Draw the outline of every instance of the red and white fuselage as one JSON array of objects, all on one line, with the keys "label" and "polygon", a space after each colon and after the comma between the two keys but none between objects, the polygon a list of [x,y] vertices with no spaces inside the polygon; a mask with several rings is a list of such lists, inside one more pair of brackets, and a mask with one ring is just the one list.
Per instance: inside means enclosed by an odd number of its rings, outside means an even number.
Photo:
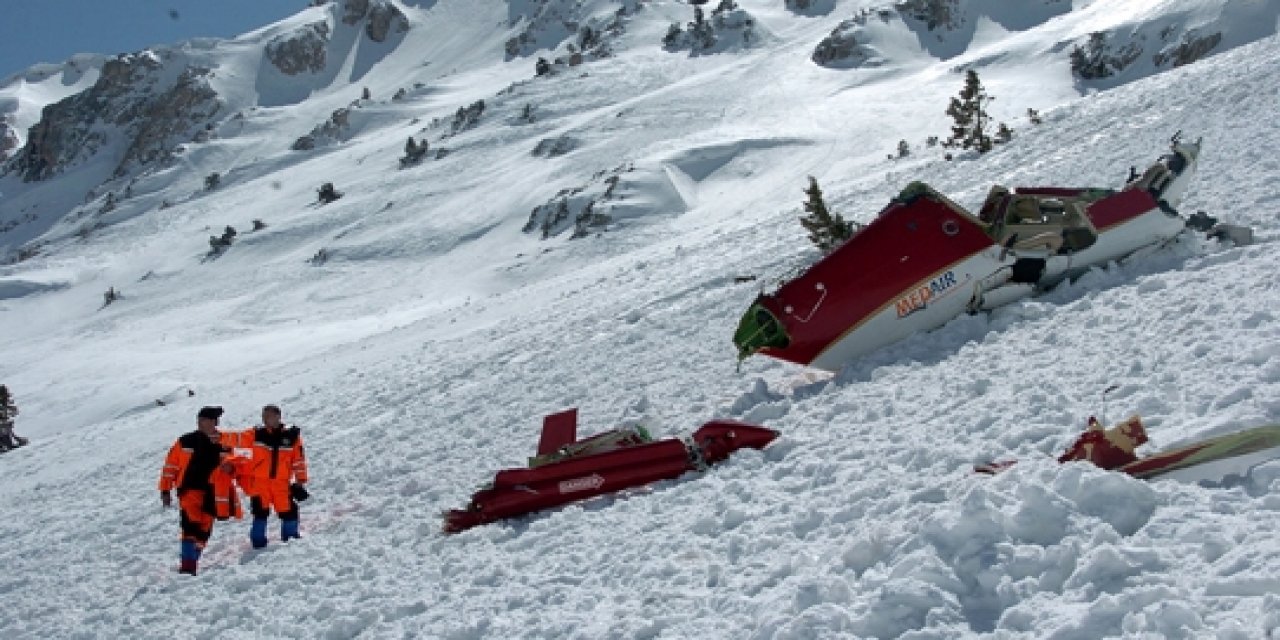
[{"label": "red and white fuselage", "polygon": [[936,328],[963,313],[995,308],[1051,286],[1086,269],[1120,259],[1141,248],[1168,241],[1182,231],[1186,223],[1174,210],[1195,170],[1200,144],[1175,142],[1173,151],[1120,190],[1060,188],[993,188],[979,214],[975,216],[922,183],[912,183],[872,221],[837,249],[770,294],[761,294],[744,316],[734,339],[742,358],[757,352],[796,363],[834,371],[862,355],[916,333]]}]

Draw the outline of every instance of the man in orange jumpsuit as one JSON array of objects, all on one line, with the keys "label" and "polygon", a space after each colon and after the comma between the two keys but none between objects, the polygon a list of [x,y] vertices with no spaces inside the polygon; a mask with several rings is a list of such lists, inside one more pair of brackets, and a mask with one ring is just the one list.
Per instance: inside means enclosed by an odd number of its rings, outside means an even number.
[{"label": "man in orange jumpsuit", "polygon": [[180,436],[168,452],[159,482],[162,503],[166,508],[172,504],[171,490],[177,489],[180,512],[181,542],[179,572],[193,575],[197,573],[199,558],[211,534],[215,519],[224,520],[230,517],[241,518],[241,507],[235,483],[238,467],[232,451],[216,428],[223,411],[222,407],[204,407],[198,411],[197,430]]},{"label": "man in orange jumpsuit", "polygon": [[262,425],[247,430],[231,433],[236,448],[252,448],[252,455],[248,462],[246,488],[253,518],[249,537],[254,548],[264,548],[268,542],[266,530],[269,515],[273,509],[281,520],[280,536],[282,541],[299,538],[299,511],[298,502],[306,500],[309,495],[304,485],[308,482],[308,469],[300,429],[296,426],[287,426],[281,422],[281,409],[275,405],[265,405],[262,411]]}]

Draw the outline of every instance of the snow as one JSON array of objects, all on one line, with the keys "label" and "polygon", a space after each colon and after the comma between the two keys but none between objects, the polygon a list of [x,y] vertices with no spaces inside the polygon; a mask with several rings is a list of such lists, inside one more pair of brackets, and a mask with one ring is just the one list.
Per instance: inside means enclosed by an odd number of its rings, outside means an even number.
[{"label": "snow", "polygon": [[[22,410],[15,429],[32,444],[0,456],[1,637],[910,638],[1280,638],[1280,467],[1273,460],[1229,488],[1173,480],[1146,482],[1054,459],[1105,402],[1109,422],[1140,412],[1156,450],[1205,436],[1280,420],[1276,264],[1280,40],[1274,35],[1183,67],[1082,97],[1056,44],[1064,32],[1101,28],[1108,7],[1137,4],[1100,0],[1069,14],[982,23],[972,49],[944,61],[926,57],[905,29],[879,51],[916,51],[874,69],[824,70],[808,61],[814,45],[863,3],[841,2],[829,14],[798,16],[775,3],[740,1],[773,37],[765,46],[701,57],[659,50],[669,20],[689,20],[687,5],[654,1],[633,17],[613,57],[532,80],[534,56],[502,62],[510,5],[498,0],[443,0],[402,6],[415,26],[362,77],[333,73],[298,103],[254,91],[261,47],[280,30],[314,21],[320,8],[198,53],[220,63],[217,80],[242,92],[213,141],[190,145],[176,166],[140,176],[108,223],[83,239],[53,224],[42,255],[0,268],[0,371]],[[1241,248],[1189,236],[1028,300],[885,347],[832,376],[757,357],[735,372],[731,330],[760,287],[814,258],[796,221],[808,174],[818,178],[834,211],[864,221],[910,180],[922,179],[969,207],[993,184],[1119,186],[1130,166],[1150,163],[1177,129],[1205,140],[1199,171],[1182,206],[1255,228],[1258,244]],[[740,452],[710,471],[445,537],[440,512],[460,506],[497,469],[521,464],[535,448],[542,415],[580,406],[583,436],[635,419],[657,435],[686,435],[712,416],[758,421],[784,434],[769,450]],[[219,522],[197,578],[176,575],[176,513],[160,509],[154,487],[165,451],[205,403],[225,406],[224,426],[248,426],[267,402],[304,427],[313,476],[299,541],[251,550],[245,522]],[[624,162],[625,221],[581,240],[521,233],[530,209]],[[989,155],[947,162],[923,138],[946,133],[945,102],[960,89],[963,65],[976,65],[1017,137]],[[352,109],[352,135],[312,152],[288,151],[290,144],[369,85],[375,99]],[[451,153],[402,170],[396,163],[409,134]],[[454,111],[483,98],[487,107],[477,126],[446,137]],[[537,142],[567,134],[582,144],[561,157],[534,157]],[[8,178],[0,188],[15,203],[55,188]],[[227,252],[209,260],[207,238],[229,224],[241,232]],[[973,463],[1013,457],[1020,464],[994,478],[971,474]],[[317,206],[315,187],[332,180],[345,197]],[[912,143],[910,158],[886,161],[901,138]],[[1043,112],[1043,126],[1018,120],[1028,106]],[[203,176],[221,171],[223,186],[205,193]],[[1167,0],[1169,13],[1194,10],[1197,2]],[[535,122],[517,123],[524,104],[534,104]],[[22,213],[0,198],[0,221]],[[103,308],[109,285],[125,297]]]}]

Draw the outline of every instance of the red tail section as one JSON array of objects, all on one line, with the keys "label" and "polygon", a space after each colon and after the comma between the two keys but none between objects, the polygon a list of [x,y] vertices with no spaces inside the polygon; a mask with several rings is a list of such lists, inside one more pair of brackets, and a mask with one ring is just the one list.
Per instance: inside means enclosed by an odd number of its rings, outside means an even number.
[{"label": "red tail section", "polygon": [[537,451],[538,456],[554,453],[562,447],[576,441],[577,407],[565,411],[545,416],[542,432]]}]

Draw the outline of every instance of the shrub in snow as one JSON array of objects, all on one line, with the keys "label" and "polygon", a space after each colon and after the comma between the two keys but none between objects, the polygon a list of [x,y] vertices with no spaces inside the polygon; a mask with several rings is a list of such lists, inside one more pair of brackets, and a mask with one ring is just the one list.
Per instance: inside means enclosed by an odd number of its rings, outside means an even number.
[{"label": "shrub in snow", "polygon": [[216,189],[220,184],[221,177],[219,172],[214,172],[207,175],[204,180],[204,187],[206,191],[210,191]]},{"label": "shrub in snow", "polygon": [[428,141],[424,139],[421,143],[417,142],[414,137],[410,136],[405,144],[404,151],[405,155],[399,161],[402,168],[414,165],[420,162],[426,155],[429,149],[429,145]]},{"label": "shrub in snow", "polygon": [[327,204],[335,201],[343,196],[343,192],[337,192],[332,182],[325,182],[317,189],[318,201],[322,204]]},{"label": "shrub in snow", "polygon": [[910,156],[910,147],[908,142],[904,139],[899,141],[896,150],[896,154],[889,154],[888,159],[893,160],[900,159]]},{"label": "shrub in snow", "polygon": [[217,254],[224,250],[232,244],[237,234],[236,230],[229,225],[225,227],[221,236],[216,236],[212,235],[209,237],[210,251],[211,255]]},{"label": "shrub in snow", "polygon": [[809,232],[808,239],[824,254],[829,253],[849,239],[855,231],[854,223],[846,221],[838,214],[832,214],[827,207],[818,184],[814,176],[809,176],[809,187],[804,190],[807,198],[802,206],[807,215],[800,217],[800,224]]}]

